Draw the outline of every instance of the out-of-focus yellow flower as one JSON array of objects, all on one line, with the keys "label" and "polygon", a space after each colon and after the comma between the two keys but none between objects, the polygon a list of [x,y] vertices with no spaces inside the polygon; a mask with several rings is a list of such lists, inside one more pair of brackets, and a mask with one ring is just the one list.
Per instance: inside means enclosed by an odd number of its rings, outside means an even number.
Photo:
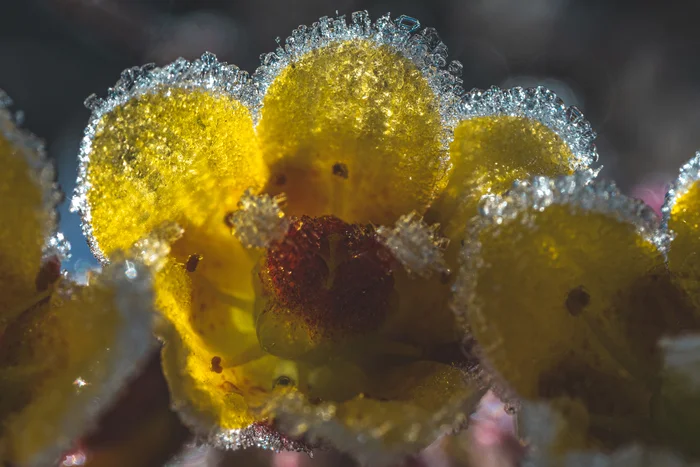
[{"label": "out-of-focus yellow flower", "polygon": [[61,275],[60,258],[67,246],[60,235],[55,235],[55,204],[60,198],[55,188],[52,168],[45,158],[41,144],[35,137],[16,128],[5,103],[10,100],[0,91],[0,202],[0,418],[0,464],[50,466],[71,443],[91,429],[100,413],[139,365],[147,351],[152,348],[151,323],[152,296],[148,271],[138,262],[115,261],[88,287],[72,283]]},{"label": "out-of-focus yellow flower", "polygon": [[418,21],[406,17],[370,20],[364,11],[351,17],[323,18],[310,28],[300,27],[273,53],[267,54],[253,77],[206,54],[195,62],[179,60],[163,68],[128,69],[106,99],[89,98],[93,114],[83,143],[80,184],[75,201],[96,256],[103,258],[172,222],[183,228],[156,280],[160,313],[167,319],[159,334],[164,342],[163,363],[176,407],[188,423],[213,442],[228,447],[251,442],[278,450],[285,443],[272,437],[257,439],[250,427],[267,420],[291,435],[325,440],[360,457],[380,461],[424,447],[443,433],[461,427],[485,388],[465,373],[471,362],[462,350],[462,332],[448,306],[461,239],[481,195],[500,191],[532,171],[554,176],[584,168],[595,158],[594,133],[575,108],[567,109],[554,94],[542,88],[462,92],[458,62],[446,63],[446,48],[432,28],[414,34]]},{"label": "out-of-focus yellow flower", "polygon": [[[677,449],[684,456],[697,456],[697,421],[700,414],[700,332],[697,295],[698,269],[696,248],[698,244],[697,204],[700,154],[682,168],[681,175],[667,195],[663,223],[645,203],[623,196],[613,184],[597,180],[593,172],[555,178],[535,177],[515,184],[506,194],[482,198],[479,219],[472,224],[464,249],[462,266],[453,307],[464,319],[495,384],[511,397],[531,400],[523,432],[533,439],[540,456],[552,465],[587,465],[564,459],[567,451],[578,449],[613,450],[632,442]],[[562,421],[560,428],[536,415],[542,410],[551,411]],[[647,465],[665,465],[660,459]]]}]

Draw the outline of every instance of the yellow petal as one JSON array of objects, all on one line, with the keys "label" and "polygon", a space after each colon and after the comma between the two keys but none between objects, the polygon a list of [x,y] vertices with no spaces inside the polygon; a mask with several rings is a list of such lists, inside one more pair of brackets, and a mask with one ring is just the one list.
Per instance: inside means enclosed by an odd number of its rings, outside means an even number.
[{"label": "yellow petal", "polygon": [[[468,323],[488,365],[519,395],[533,399],[566,396],[582,400],[591,414],[620,420],[640,420],[622,427],[642,432],[648,428],[648,408],[650,393],[659,363],[656,342],[660,336],[695,326],[687,299],[672,283],[664,267],[664,259],[653,240],[658,225],[653,211],[639,202],[623,197],[615,187],[593,182],[584,173],[557,179],[537,177],[530,182],[522,182],[503,197],[490,197],[482,206],[483,215],[465,248],[465,262],[457,282],[458,292],[454,310]],[[610,438],[635,436],[640,433],[608,431],[597,434]],[[598,425],[592,418],[591,431],[598,430],[610,421]]]},{"label": "yellow petal", "polygon": [[[302,392],[295,389],[282,389],[276,392],[274,398],[261,408],[261,414],[274,418],[284,432],[297,436],[303,435],[305,439],[326,441],[342,451],[349,452],[360,461],[377,465],[386,465],[423,448],[442,435],[462,427],[485,391],[468,381],[463,371],[445,364],[425,361],[415,362],[376,370],[373,381],[368,384],[366,392],[344,401],[328,401],[320,402],[308,399]],[[356,380],[355,373],[350,373],[347,380]]]},{"label": "yellow petal", "polygon": [[452,89],[456,78],[427,62],[433,60],[444,63],[445,45],[430,43],[431,35],[411,35],[385,16],[372,25],[364,13],[356,13],[350,25],[346,25],[344,18],[322,19],[310,29],[300,28],[286,41],[287,47],[266,55],[254,78],[264,93],[257,129],[265,161],[270,168],[271,176],[266,190],[272,194],[283,192],[288,196],[287,214],[317,216],[330,213],[349,223],[376,223],[391,224],[401,215],[414,210],[421,212],[441,189],[447,164],[446,142],[448,137],[449,121],[447,106],[455,99]]},{"label": "yellow petal", "polygon": [[[294,387],[303,398],[319,405],[305,403],[304,407],[343,407],[348,402],[348,415],[338,421],[344,434],[330,440],[344,446],[344,440],[365,432],[377,437],[375,449],[388,440],[392,449],[404,453],[426,445],[447,427],[459,425],[476,402],[481,391],[468,381],[464,372],[451,365],[451,358],[462,360],[457,351],[440,353],[442,341],[433,342],[433,355],[414,346],[402,344],[384,336],[363,336],[344,347],[339,345],[332,348],[324,361],[291,361],[263,352],[247,304],[230,299],[198,275],[198,271],[189,272],[184,265],[172,262],[157,275],[158,307],[167,320],[158,333],[164,342],[163,365],[176,409],[188,425],[203,435],[214,433],[214,442],[225,447],[235,447],[250,437],[255,425],[286,413],[287,409],[277,408],[279,393]],[[376,408],[377,413],[370,416],[362,415]],[[382,433],[391,424],[391,436]],[[419,360],[430,356],[437,361]]]},{"label": "yellow petal", "polygon": [[668,245],[668,266],[676,281],[691,297],[695,305],[699,318],[700,316],[700,173],[700,151],[689,162],[684,165],[677,180],[670,189],[662,210],[664,217],[664,224],[670,232],[672,239]]},{"label": "yellow petal", "polygon": [[258,420],[248,410],[249,402],[271,390],[278,359],[263,354],[257,342],[252,324],[245,323],[246,319],[250,319],[250,312],[230,303],[223,303],[217,300],[217,292],[210,287],[196,288],[197,276],[187,272],[184,265],[171,262],[156,275],[156,284],[158,308],[167,320],[158,332],[165,345],[163,351],[163,368],[170,387],[174,403],[186,423],[195,429],[206,434],[217,428],[228,430],[245,428]]},{"label": "yellow petal", "polygon": [[152,307],[153,302],[148,271],[138,263],[126,261],[109,265],[97,280],[88,287],[67,283],[59,283],[55,291],[19,316],[6,330],[0,341],[0,385],[3,396],[0,402],[0,417],[3,421],[0,448],[5,460],[20,465],[49,465],[74,441],[92,428],[102,410],[107,408],[125,382],[138,369],[153,346],[151,331]]},{"label": "yellow petal", "polygon": [[165,221],[178,222],[187,232],[218,227],[225,232],[224,215],[235,208],[240,196],[247,187],[260,188],[266,176],[253,128],[252,117],[247,104],[255,92],[246,74],[231,66],[218,63],[212,54],[205,54],[202,59],[191,63],[179,60],[162,69],[127,70],[106,100],[92,98],[93,114],[84,139],[81,156],[81,178],[74,204],[82,212],[86,232],[97,256],[128,247]]},{"label": "yellow petal", "polygon": [[482,195],[489,193],[499,194],[505,191],[517,180],[525,179],[533,175],[556,176],[570,174],[575,170],[586,167],[598,157],[592,142],[595,135],[576,108],[566,109],[560,99],[544,87],[529,89],[515,88],[503,90],[494,87],[486,91],[473,91],[466,95],[458,108],[459,119],[450,148],[451,169],[447,186],[440,196],[427,212],[426,217],[430,223],[439,223],[451,243],[446,255],[452,267],[456,266],[457,253],[469,220],[477,214],[477,204]]},{"label": "yellow petal", "polygon": [[36,281],[42,263],[42,250],[48,237],[53,234],[55,227],[55,205],[59,197],[54,184],[53,168],[46,159],[41,142],[34,136],[16,127],[8,110],[4,107],[3,102],[9,101],[0,89],[0,164],[3,168],[0,174],[0,265],[0,331],[4,326],[3,322],[10,321],[25,309],[25,305],[29,305],[37,290]]}]

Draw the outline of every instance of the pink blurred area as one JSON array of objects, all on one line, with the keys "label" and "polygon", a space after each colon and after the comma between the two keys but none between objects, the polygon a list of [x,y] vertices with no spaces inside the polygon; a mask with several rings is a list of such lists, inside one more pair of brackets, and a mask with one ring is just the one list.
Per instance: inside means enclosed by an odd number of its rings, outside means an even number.
[{"label": "pink blurred area", "polygon": [[[477,410],[473,415],[469,428],[459,434],[442,437],[418,455],[399,463],[395,467],[515,467],[525,451],[515,434],[513,417],[506,412],[503,404],[492,392],[488,392],[483,398]],[[254,450],[225,453],[204,446],[192,446],[185,449],[168,467],[225,467],[229,466],[266,467],[355,467],[359,465],[350,456],[331,450],[315,451],[313,458],[304,453],[284,452],[277,454]]]},{"label": "pink blurred area", "polygon": [[634,186],[630,192],[630,196],[641,200],[654,209],[657,214],[661,215],[661,209],[664,202],[665,196],[669,186],[673,179],[671,176],[656,175]]}]

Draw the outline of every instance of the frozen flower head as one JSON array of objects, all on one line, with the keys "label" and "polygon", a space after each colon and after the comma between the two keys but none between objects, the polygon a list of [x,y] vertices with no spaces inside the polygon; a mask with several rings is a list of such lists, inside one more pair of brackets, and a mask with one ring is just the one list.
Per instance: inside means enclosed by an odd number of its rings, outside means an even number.
[{"label": "frozen flower head", "polygon": [[41,142],[31,135],[17,128],[6,106],[10,100],[0,90],[0,216],[0,438],[0,462],[4,465],[50,466],[72,442],[92,428],[98,416],[125,382],[138,368],[148,350],[152,348],[150,313],[152,298],[148,271],[137,261],[113,261],[89,288],[76,285],[61,273],[60,262],[68,247],[60,234],[55,234],[55,206],[60,197],[53,180],[53,169],[45,158]]},{"label": "frozen flower head", "polygon": [[156,278],[158,307],[165,320],[159,334],[164,342],[163,363],[176,409],[195,430],[225,447],[254,444],[276,449],[296,446],[283,438],[255,433],[270,424],[289,435],[327,441],[362,458],[380,462],[424,447],[442,434],[461,427],[486,387],[466,374],[472,362],[462,351],[463,330],[449,307],[465,229],[482,195],[505,190],[515,180],[536,172],[551,176],[570,174],[595,160],[594,133],[575,107],[568,110],[554,94],[542,88],[462,92],[459,63],[446,61],[446,48],[432,28],[422,29],[414,18],[384,16],[373,22],[361,11],[348,20],[340,15],[297,29],[275,52],[265,55],[253,77],[206,54],[192,63],[181,59],[161,69],[149,66],[127,70],[105,99],[91,97],[86,104],[94,111],[82,145],[80,186],[75,200],[95,254],[102,259],[173,222],[183,229]]},{"label": "frozen flower head", "polygon": [[[614,184],[596,179],[593,173],[580,172],[572,176],[548,177],[537,176],[514,184],[506,193],[482,198],[478,216],[471,223],[463,251],[463,259],[452,307],[468,326],[485,369],[494,385],[510,397],[530,400],[520,419],[525,421],[522,433],[533,442],[533,454],[539,460],[532,465],[590,465],[563,460],[566,452],[576,449],[598,449],[609,452],[635,442],[678,450],[679,457],[698,458],[697,436],[700,417],[699,350],[700,333],[698,204],[699,154],[684,166],[667,195],[661,221],[650,206],[621,194]],[[602,455],[600,465],[618,465],[618,455]],[[628,465],[675,465],[652,462]],[[580,456],[576,462],[595,457]],[[548,420],[537,417],[548,412]]]}]

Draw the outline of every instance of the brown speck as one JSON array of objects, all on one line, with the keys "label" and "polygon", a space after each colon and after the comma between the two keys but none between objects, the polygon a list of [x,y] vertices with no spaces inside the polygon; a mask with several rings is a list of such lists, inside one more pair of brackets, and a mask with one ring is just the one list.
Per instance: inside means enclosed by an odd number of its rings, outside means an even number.
[{"label": "brown speck", "polygon": [[288,387],[294,385],[294,381],[289,377],[285,375],[283,375],[279,377],[273,382],[273,388],[278,387]]},{"label": "brown speck", "polygon": [[211,371],[212,371],[216,373],[220,373],[224,370],[221,366],[221,358],[218,356],[214,356],[211,360]]},{"label": "brown speck", "polygon": [[275,178],[275,184],[278,186],[282,186],[286,184],[287,182],[287,178],[285,174],[281,173],[282,174],[278,174]]},{"label": "brown speck", "polygon": [[339,176],[340,177],[346,180],[349,176],[349,171],[347,165],[343,163],[339,162],[333,165],[332,170],[333,175]]},{"label": "brown speck", "polygon": [[234,212],[228,212],[224,217],[224,221],[225,225],[229,228],[233,228],[234,226],[234,221],[233,223],[234,216]]},{"label": "brown speck", "polygon": [[190,255],[186,263],[186,270],[191,273],[196,271],[198,265],[202,257],[201,256],[197,254],[192,254],[194,255]]},{"label": "brown speck", "polygon": [[229,393],[241,393],[240,389],[235,385],[232,383],[228,381],[224,381],[220,386],[223,390]]},{"label": "brown speck", "polygon": [[565,304],[567,311],[573,316],[577,316],[581,314],[590,302],[590,295],[583,286],[579,286],[569,291],[566,299]]}]

